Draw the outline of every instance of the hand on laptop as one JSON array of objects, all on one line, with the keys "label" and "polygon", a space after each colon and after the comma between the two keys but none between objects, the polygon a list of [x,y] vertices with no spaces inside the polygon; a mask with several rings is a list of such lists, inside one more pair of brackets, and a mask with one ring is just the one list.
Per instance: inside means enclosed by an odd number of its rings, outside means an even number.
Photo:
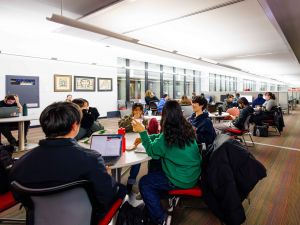
[{"label": "hand on laptop", "polygon": [[141,132],[145,131],[145,126],[140,122],[135,119],[132,120],[133,131],[136,132]]}]

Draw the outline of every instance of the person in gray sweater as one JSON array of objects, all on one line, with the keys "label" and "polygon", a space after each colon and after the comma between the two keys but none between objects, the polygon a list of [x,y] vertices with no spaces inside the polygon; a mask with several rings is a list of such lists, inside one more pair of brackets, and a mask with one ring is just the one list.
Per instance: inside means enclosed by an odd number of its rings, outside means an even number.
[{"label": "person in gray sweater", "polygon": [[262,106],[266,109],[264,110],[268,112],[272,110],[273,107],[277,106],[277,104],[275,100],[275,95],[271,92],[266,92],[265,95],[265,100],[266,100],[264,104]]}]

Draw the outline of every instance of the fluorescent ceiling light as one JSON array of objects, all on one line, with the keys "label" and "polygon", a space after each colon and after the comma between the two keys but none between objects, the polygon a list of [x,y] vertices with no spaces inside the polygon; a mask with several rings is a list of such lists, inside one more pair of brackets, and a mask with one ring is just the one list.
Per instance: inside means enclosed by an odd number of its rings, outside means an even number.
[{"label": "fluorescent ceiling light", "polygon": [[103,35],[125,41],[133,43],[137,43],[138,41],[139,40],[120,34],[92,25],[73,19],[55,14],[54,15],[53,13],[51,18],[47,17],[47,20],[61,24],[84,30]]},{"label": "fluorescent ceiling light", "polygon": [[200,60],[214,64],[218,64],[218,62],[207,58],[202,58],[204,57],[200,58]]}]

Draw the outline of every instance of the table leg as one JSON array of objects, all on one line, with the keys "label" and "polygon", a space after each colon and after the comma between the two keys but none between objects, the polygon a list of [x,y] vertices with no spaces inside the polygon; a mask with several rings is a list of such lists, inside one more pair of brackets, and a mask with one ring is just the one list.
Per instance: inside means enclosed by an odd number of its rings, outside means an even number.
[{"label": "table leg", "polygon": [[112,170],[112,175],[119,184],[121,181],[121,174],[122,168],[117,168]]},{"label": "table leg", "polygon": [[19,145],[19,149],[17,150],[22,151],[23,151],[25,147],[25,130],[24,121],[20,121],[18,124],[18,133]]}]

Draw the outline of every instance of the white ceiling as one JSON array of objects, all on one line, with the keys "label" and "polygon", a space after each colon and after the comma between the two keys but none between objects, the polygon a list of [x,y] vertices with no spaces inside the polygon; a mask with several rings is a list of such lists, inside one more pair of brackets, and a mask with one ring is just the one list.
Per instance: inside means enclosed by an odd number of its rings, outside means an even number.
[{"label": "white ceiling", "polygon": [[[269,20],[257,0],[235,1],[231,0],[157,0],[125,0],[106,8],[79,19],[79,20],[117,33],[126,35],[151,45],[189,55],[196,58],[205,57],[221,63],[236,67],[254,74],[262,75],[300,86],[300,66],[287,43]],[[19,15],[26,15],[23,25],[18,28],[25,29],[27,20],[37,24],[42,29],[54,32],[78,36],[91,40],[95,40],[114,44],[123,47],[132,48],[132,44],[103,36],[60,26],[45,20],[53,13],[60,14],[59,6],[61,0],[1,0],[0,7],[0,23],[1,29],[11,29],[4,20],[12,20]],[[76,7],[68,2],[63,11],[64,15],[73,18],[80,18],[87,10],[91,11],[99,6],[95,0],[80,0],[73,2]],[[81,7],[86,9],[77,10]],[[76,8],[76,12],[72,9]]]}]

